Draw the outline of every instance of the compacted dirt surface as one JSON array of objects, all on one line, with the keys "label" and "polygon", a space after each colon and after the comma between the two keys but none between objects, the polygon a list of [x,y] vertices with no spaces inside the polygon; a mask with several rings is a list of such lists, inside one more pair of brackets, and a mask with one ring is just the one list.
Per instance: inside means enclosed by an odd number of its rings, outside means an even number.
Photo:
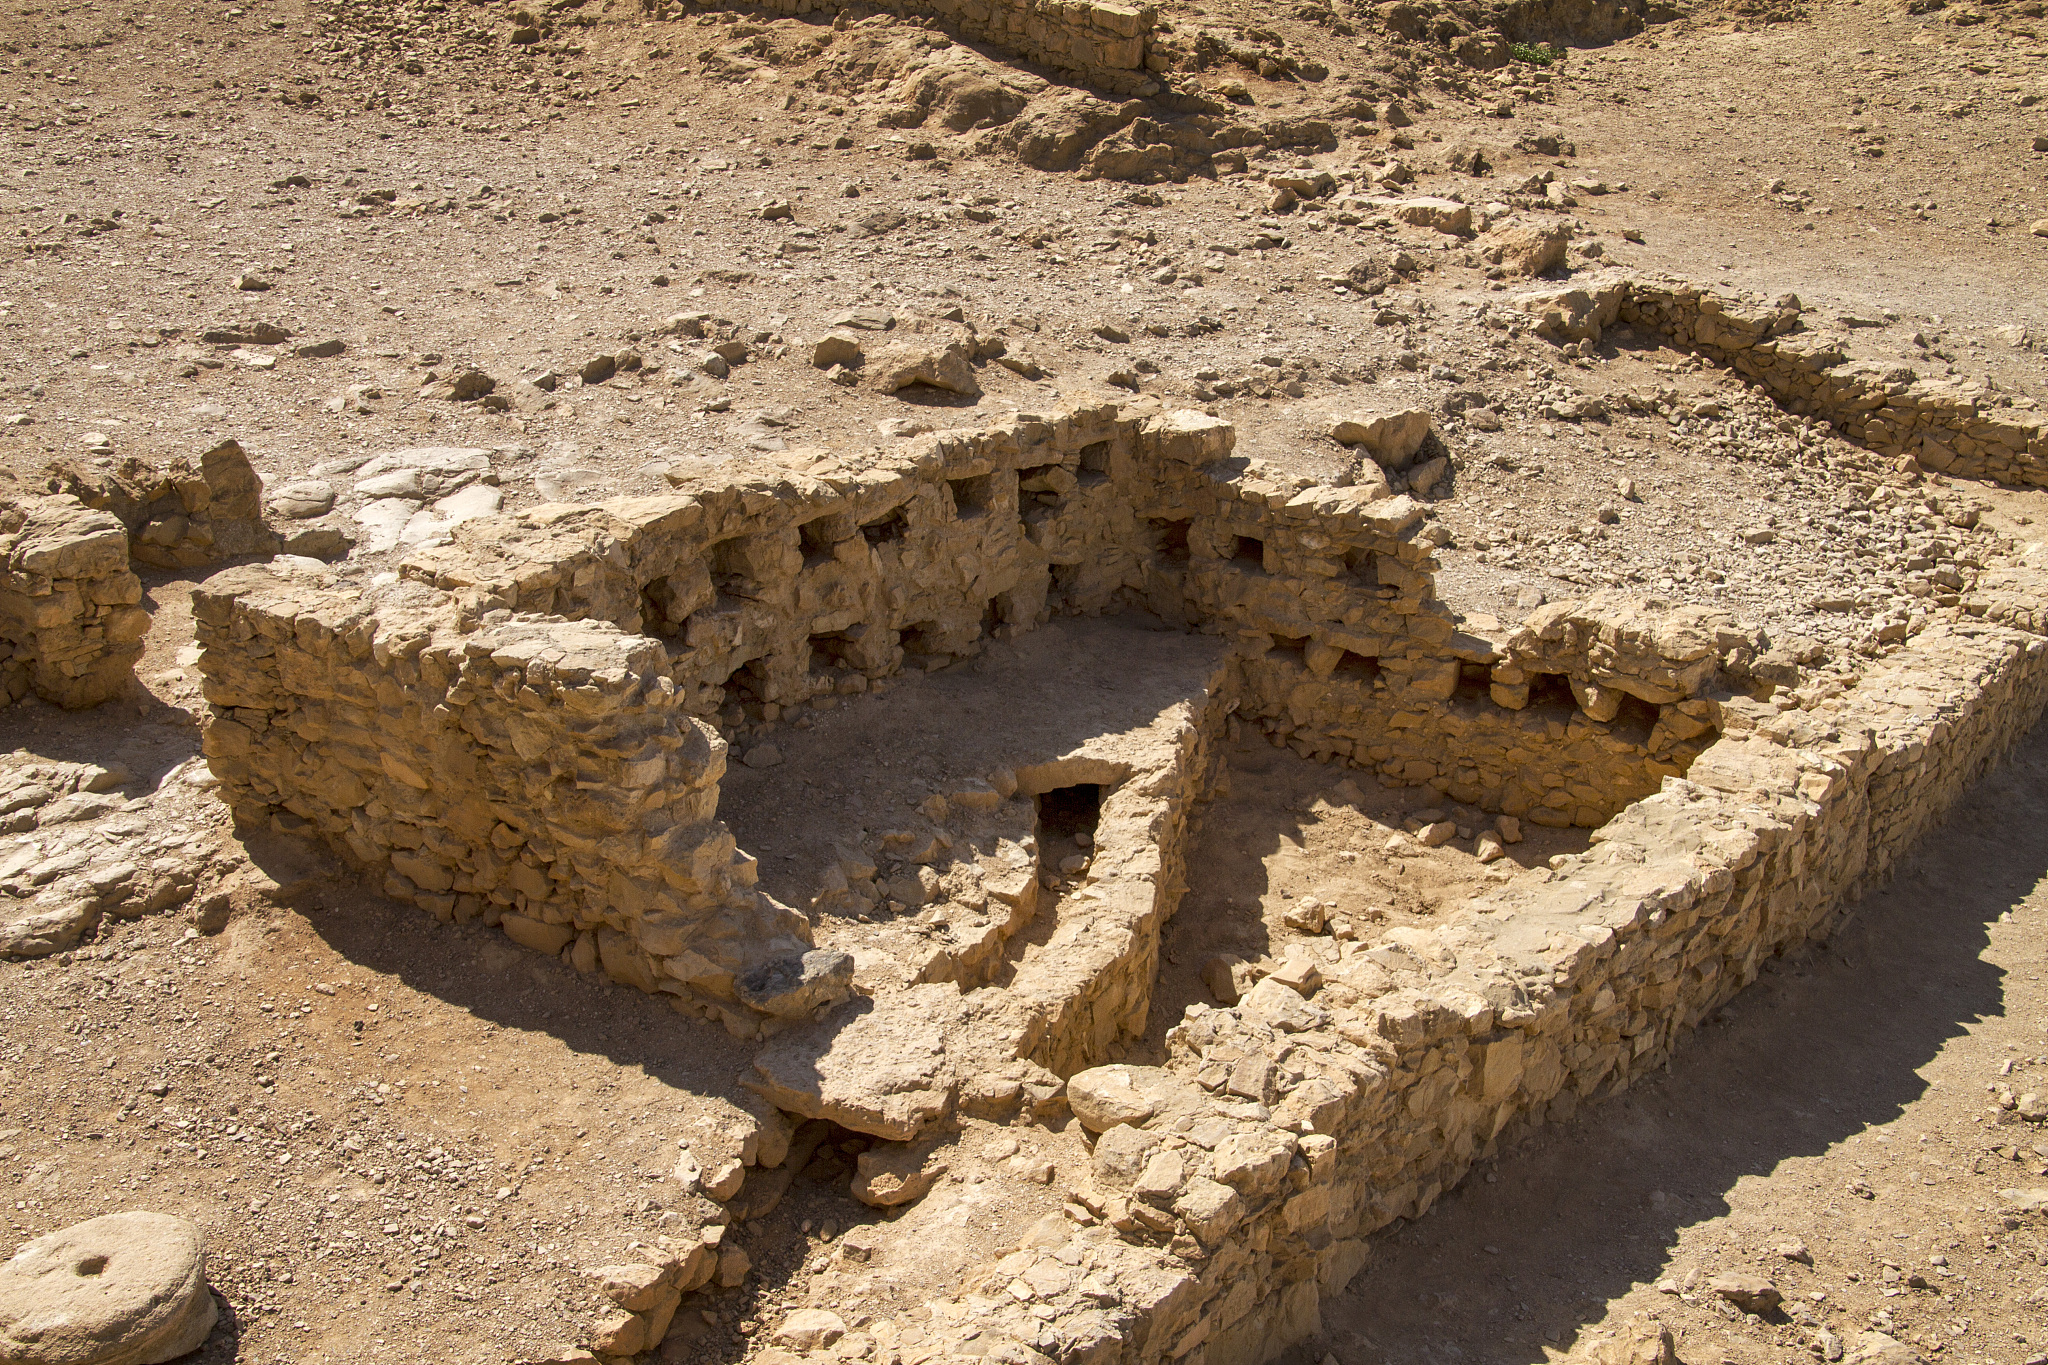
[{"label": "compacted dirt surface", "polygon": [[[327,479],[350,575],[382,575],[436,526],[381,523],[352,472],[377,453],[425,445],[483,452],[492,506],[665,492],[667,472],[766,454],[801,470],[814,452],[1138,394],[1232,418],[1241,450],[1313,479],[1348,479],[1356,457],[1327,435],[1350,408],[1429,407],[1447,472],[1425,496],[1446,602],[1490,632],[1545,601],[1607,586],[1726,607],[1843,678],[1953,600],[1949,576],[2038,550],[2048,497],[1900,470],[1701,362],[1622,329],[1570,354],[1505,321],[1503,295],[1527,286],[1455,236],[1342,203],[1384,185],[1572,230],[1557,281],[1625,266],[1763,300],[1791,294],[1860,359],[1990,384],[1995,403],[2032,408],[2048,384],[2048,27],[2038,2],[1701,6],[1604,45],[1534,46],[1475,71],[1393,6],[1162,7],[1184,48],[1222,45],[1168,82],[1174,98],[1257,131],[1214,158],[1105,179],[1048,150],[1088,98],[1047,74],[882,13],[790,18],[733,10],[383,1],[9,4],[0,24],[0,463],[14,471],[190,456],[234,438],[271,485]],[[745,1053],[722,1032],[481,929],[438,926],[306,846],[235,831],[204,774],[187,573],[145,574],[152,628],[134,697],[74,716],[31,702],[0,713],[7,779],[78,785],[107,844],[166,834],[204,893],[180,913],[109,922],[72,953],[0,966],[0,1248],[101,1213],[146,1206],[200,1222],[224,1315],[198,1361],[508,1361],[547,1351],[605,1306],[583,1270],[724,1214],[669,1182],[681,1142],[730,1111]],[[1873,1327],[1932,1359],[2036,1365],[2048,1356],[2048,1237],[1999,1216],[1999,1189],[2042,1182],[2048,1135],[2000,1100],[2048,1087],[2043,890],[2048,751],[2036,737],[1823,950],[1775,965],[1650,1083],[1499,1154],[1420,1222],[1378,1238],[1371,1263],[1290,1358],[1344,1365],[1544,1361],[1650,1315],[1671,1326],[1685,1365],[1838,1359]],[[1424,921],[1514,866],[1585,848],[1586,832],[1531,829],[1491,868],[1470,851],[1493,818],[1247,739],[1227,751],[1138,1059],[1210,984],[1217,956],[1255,964]],[[734,1361],[852,1226],[881,1217],[846,1188],[865,1139],[839,1131],[819,1141],[777,1214],[728,1229],[752,1273],[688,1298],[660,1358]],[[947,1177],[958,1236],[933,1244],[932,1294],[1011,1245],[1040,1207],[976,1193],[987,1175],[1053,1169],[1043,1153],[975,1132]],[[976,393],[891,393],[814,363],[813,343],[836,323],[874,337],[971,327]],[[1785,1297],[1768,1316],[1729,1315],[1703,1281],[1732,1270],[1766,1275]],[[1334,194],[1296,207],[1275,198],[1273,175],[1328,173]],[[1448,819],[1456,846],[1423,847],[1410,832]],[[1329,924],[1321,936],[1289,926],[1306,897]]]}]

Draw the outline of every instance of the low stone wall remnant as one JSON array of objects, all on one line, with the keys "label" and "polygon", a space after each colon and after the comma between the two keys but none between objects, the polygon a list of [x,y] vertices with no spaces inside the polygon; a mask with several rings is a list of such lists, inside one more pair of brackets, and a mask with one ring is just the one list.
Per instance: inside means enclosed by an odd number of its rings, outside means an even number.
[{"label": "low stone wall remnant", "polygon": [[[1129,607],[1241,641],[1247,702],[1289,696],[1294,741],[1331,753],[1344,739],[1344,690],[1286,688],[1295,659],[1327,675],[1352,658],[1373,671],[1374,703],[1426,709],[1453,695],[1468,657],[1494,658],[1436,601],[1420,506],[1377,487],[1328,488],[1232,456],[1232,427],[1204,414],[1102,404],[977,431],[934,433],[888,463],[866,452],[819,463],[808,477],[779,466],[677,477],[677,494],[482,518],[405,562],[400,588],[366,593],[300,568],[254,567],[214,578],[199,598],[201,668],[217,721],[205,743],[242,818],[311,832],[354,861],[389,872],[386,889],[445,918],[481,916],[542,951],[593,953],[613,977],[714,1013],[741,1034],[776,1029],[844,996],[846,967],[822,953],[772,1009],[748,994],[747,977],[803,950],[805,917],[751,891],[751,864],[715,817],[724,738],[755,738],[795,709],[861,690],[906,668],[935,669],[1060,613],[1098,614]],[[1570,709],[1579,758],[1565,790],[1611,784],[1604,802],[1498,788],[1501,801],[1582,823],[1606,816],[1640,784],[1682,767],[1712,719],[1685,691],[1633,683],[1648,710],[1623,716],[1590,672],[1573,682],[1594,709]],[[1512,671],[1490,682],[1483,702],[1500,748],[1468,747],[1500,764],[1551,726],[1503,719],[1527,697]],[[1115,1017],[1141,1028],[1148,990]],[[1061,1042],[1042,1054],[1070,1067],[1086,1059]],[[1408,770],[1366,748],[1362,760],[1393,776]],[[575,660],[577,684],[559,685],[557,654]],[[1446,789],[1466,782],[1456,770],[1425,779]]]},{"label": "low stone wall remnant", "polygon": [[[1091,1136],[1089,1169],[1019,1248],[925,1311],[904,1365],[952,1354],[1071,1362],[1254,1365],[1317,1329],[1319,1305],[1363,1264],[1371,1232],[1419,1214],[1501,1141],[1628,1086],[1777,954],[1825,934],[2039,718],[2048,699],[2041,574],[2016,564],[1985,572],[1956,616],[1930,624],[1843,686],[1777,694],[1767,641],[1719,611],[1607,594],[1541,607],[1514,630],[1458,618],[1437,599],[1420,507],[1380,486],[1325,488],[1235,455],[1232,428],[1203,414],[1104,404],[911,442],[897,454],[821,454],[804,476],[765,462],[677,480],[676,494],[480,519],[405,561],[402,582],[371,590],[292,561],[218,574],[194,600],[210,706],[206,753],[240,819],[318,836],[442,919],[484,918],[514,937],[764,1039],[747,1084],[774,1107],[883,1138],[874,1161],[914,1167],[948,1121],[1075,1118]],[[989,912],[853,1003],[854,963],[808,917],[767,897],[717,811],[729,743],[755,757],[792,714],[836,707],[909,670],[940,671],[1052,619],[1127,610],[1220,638],[1153,719],[1053,757],[945,779],[910,825],[880,834],[900,878],[981,840],[993,859],[974,873]],[[1319,938],[1227,1008],[1189,1007],[1159,1068],[1106,1062],[1149,1013],[1160,923],[1175,910],[1216,738],[1249,723],[1290,748],[1542,823],[1596,827],[1589,850],[1522,871],[1434,923],[1355,942]],[[1025,892],[1026,796],[1079,782],[1102,788],[1098,872]],[[810,909],[883,897],[888,856],[842,853]],[[1054,915],[1046,953],[1008,957],[1021,917]]]},{"label": "low stone wall remnant", "polygon": [[[928,19],[961,40],[984,44],[1027,61],[1075,75],[1102,89],[1121,94],[1154,94],[1159,87],[1146,70],[1149,40],[1158,19],[1155,7],[1108,3],[1104,0],[886,0],[857,7],[860,15],[879,9],[905,18]],[[766,0],[763,9],[783,15],[836,14],[855,8],[845,0]]]},{"label": "low stone wall remnant", "polygon": [[68,496],[20,493],[9,483],[0,483],[0,491],[9,495],[0,507],[0,704],[13,704],[32,694],[65,708],[90,707],[120,695],[129,687],[150,619],[141,606],[142,582],[129,569],[127,534],[119,521]]},{"label": "low stone wall remnant", "polygon": [[1838,337],[1800,330],[1800,305],[1792,295],[1762,308],[1733,304],[1695,286],[1635,277],[1617,277],[1564,290],[1541,290],[1519,298],[1539,334],[1556,341],[1595,341],[1617,320],[1664,336],[1679,349],[1698,353],[1758,384],[1789,412],[1827,422],[1850,439],[1884,455],[1913,458],[1923,468],[1950,475],[2025,487],[2048,486],[2048,414],[2004,405],[1983,385],[1922,378],[1907,366],[1849,360]]}]

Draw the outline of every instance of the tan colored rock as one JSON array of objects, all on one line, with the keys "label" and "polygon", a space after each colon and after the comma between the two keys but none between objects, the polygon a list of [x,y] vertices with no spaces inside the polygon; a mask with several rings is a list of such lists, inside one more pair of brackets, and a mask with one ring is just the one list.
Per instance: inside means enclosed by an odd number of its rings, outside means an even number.
[{"label": "tan colored rock", "polygon": [[1270,976],[1260,982],[1244,998],[1241,1008],[1282,1032],[1298,1032],[1318,1027],[1327,1021],[1327,1015],[1291,987]]},{"label": "tan colored rock", "polygon": [[1389,469],[1404,469],[1431,432],[1431,415],[1424,409],[1406,409],[1392,412],[1347,415],[1334,421],[1330,429],[1331,437],[1343,444],[1363,447],[1382,467]]},{"label": "tan colored rock", "polygon": [[1095,1144],[1091,1158],[1091,1167],[1096,1178],[1105,1188],[1128,1189],[1137,1178],[1162,1140],[1159,1134],[1127,1124],[1118,1124],[1104,1131]]},{"label": "tan colored rock", "polygon": [[1155,1105],[1136,1087],[1129,1067],[1110,1065],[1078,1072],[1067,1081],[1067,1099],[1076,1117],[1090,1132],[1102,1133],[1119,1124],[1141,1124],[1155,1112]]},{"label": "tan colored rock", "polygon": [[1747,1313],[1766,1313],[1776,1308],[1782,1300],[1782,1293],[1765,1278],[1751,1273],[1735,1272],[1712,1277],[1707,1284],[1707,1289]]},{"label": "tan colored rock", "polygon": [[1472,227],[1471,207],[1459,201],[1430,196],[1418,196],[1397,201],[1391,208],[1392,215],[1400,221],[1411,225],[1431,228],[1443,233],[1459,236],[1469,235]]},{"label": "tan colored rock", "polygon": [[1615,1334],[1581,1342],[1566,1359],[1574,1365],[1678,1365],[1674,1339],[1668,1327],[1656,1322],[1634,1320],[1624,1324]]},{"label": "tan colored rock", "polygon": [[659,1300],[666,1285],[668,1272],[662,1267],[645,1263],[632,1263],[591,1269],[584,1272],[586,1276],[597,1281],[601,1292],[617,1306],[630,1312],[641,1312],[653,1307]]},{"label": "tan colored rock", "polygon": [[815,368],[828,369],[835,365],[850,367],[858,367],[865,361],[865,354],[861,340],[856,336],[846,332],[835,331],[820,339],[813,347],[812,363]]},{"label": "tan colored rock", "polygon": [[1204,983],[1218,1002],[1226,1006],[1238,1004],[1241,994],[1236,978],[1237,960],[1226,955],[1212,955],[1203,962],[1201,972]]},{"label": "tan colored rock", "polygon": [[1166,1149],[1153,1152],[1131,1186],[1131,1197],[1159,1208],[1168,1207],[1185,1186],[1188,1176],[1187,1159],[1179,1149]]},{"label": "tan colored rock", "polygon": [[772,1335],[776,1345],[803,1352],[827,1349],[836,1344],[846,1333],[845,1323],[838,1315],[823,1309],[799,1309],[787,1316]]},{"label": "tan colored rock", "polygon": [[885,1208],[901,1206],[922,1198],[948,1169],[948,1164],[934,1154],[931,1142],[913,1145],[885,1143],[878,1144],[859,1154],[851,1189],[856,1199],[872,1207]]},{"label": "tan colored rock", "polygon": [[569,925],[548,923],[522,915],[508,914],[501,919],[500,927],[513,941],[536,951],[552,955],[557,954],[575,938],[577,932]]},{"label": "tan colored rock", "polygon": [[1925,1365],[1925,1358],[1911,1346],[1884,1333],[1867,1330],[1857,1336],[1844,1356],[1842,1365]]},{"label": "tan colored rock", "polygon": [[604,1356],[632,1356],[647,1348],[648,1321],[643,1315],[616,1309],[599,1317],[591,1326],[588,1333],[588,1341],[591,1349]]},{"label": "tan colored rock", "polygon": [[132,1212],[99,1217],[25,1243],[0,1268],[0,1358],[12,1365],[158,1365],[193,1351],[207,1338],[217,1317],[217,1306],[205,1282],[205,1239],[202,1230],[186,1220],[158,1213]]},{"label": "tan colored rock", "polygon": [[72,495],[45,496],[22,491],[11,477],[0,477],[0,706],[33,694],[68,709],[92,706],[122,694],[132,683],[134,662],[140,655],[150,616],[138,606],[142,596],[141,582],[128,568],[128,539],[120,521],[106,510],[88,508]]},{"label": "tan colored rock", "polygon": [[128,530],[133,559],[162,567],[196,567],[240,556],[275,552],[280,539],[262,521],[262,484],[241,446],[227,440],[206,451],[196,464],[181,456],[160,471],[134,456],[124,459],[109,471],[87,470],[68,465],[53,465],[45,477],[48,487],[115,515]]},{"label": "tan colored rock", "polygon": [[888,343],[875,352],[868,365],[877,388],[886,393],[895,393],[918,384],[966,396],[979,396],[980,390],[971,366],[972,348],[965,340],[938,337],[912,337]]},{"label": "tan colored rock", "polygon": [[2048,1186],[2038,1187],[2019,1187],[2003,1189],[1998,1192],[2001,1210],[2007,1213],[2025,1215],[2048,1215]]},{"label": "tan colored rock", "polygon": [[1528,675],[1564,675],[1579,689],[1590,688],[1581,699],[1607,710],[1609,692],[1625,693],[1655,705],[1677,702],[1700,694],[1727,660],[1740,663],[1760,654],[1759,641],[1727,612],[1703,606],[1680,605],[1616,592],[1600,592],[1584,599],[1553,602],[1534,609],[1502,648],[1508,663]]},{"label": "tan colored rock", "polygon": [[1237,1191],[1229,1185],[1200,1176],[1190,1178],[1173,1203],[1173,1210],[1186,1224],[1190,1233],[1206,1247],[1217,1247],[1230,1235],[1243,1215],[1244,1205]]},{"label": "tan colored rock", "polygon": [[1547,225],[1528,222],[1515,222],[1493,229],[1478,241],[1477,248],[1482,259],[1502,267],[1512,274],[1532,277],[1548,273],[1564,265],[1571,238],[1570,227],[1564,224]]}]

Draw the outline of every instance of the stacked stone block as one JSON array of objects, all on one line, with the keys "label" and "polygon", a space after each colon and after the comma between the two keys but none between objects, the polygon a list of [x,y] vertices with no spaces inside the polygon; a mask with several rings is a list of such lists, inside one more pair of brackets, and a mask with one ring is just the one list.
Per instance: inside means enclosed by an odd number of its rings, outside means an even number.
[{"label": "stacked stone block", "polygon": [[1684,1034],[1754,978],[1765,959],[1831,931],[1853,897],[1892,871],[1898,858],[2037,722],[2048,699],[2048,640],[1983,624],[1930,629],[1858,687],[1808,713],[1731,700],[1728,734],[1658,793],[1631,805],[1600,831],[1594,848],[1556,870],[1532,869],[1435,930],[1410,934],[1412,967],[1389,970],[1386,956],[1348,955],[1301,991],[1268,979],[1232,1009],[1193,1007],[1170,1035],[1166,1067],[1102,1067],[1069,1078],[1072,1111],[1095,1137],[1092,1171],[1071,1193],[1082,1224],[1036,1228],[1022,1247],[971,1279],[967,1296],[934,1305],[924,1356],[1034,1352],[1059,1360],[1255,1365],[1320,1328],[1319,1306],[1363,1265],[1371,1232],[1424,1212],[1477,1162],[1532,1125],[1559,1121],[1665,1063]]},{"label": "stacked stone block", "polygon": [[211,719],[204,751],[239,819],[317,836],[355,863],[383,872],[385,891],[447,920],[498,923],[518,943],[601,967],[614,978],[754,1031],[776,1002],[742,999],[750,973],[805,954],[811,940],[807,921],[754,889],[755,869],[714,815],[727,749],[712,730],[683,713],[656,643],[604,624],[462,620],[443,596],[414,585],[367,597],[319,570],[250,566],[215,575],[193,598]]},{"label": "stacked stone block", "polygon": [[[532,947],[566,953],[641,988],[668,990],[746,1035],[799,1016],[793,1005],[765,1020],[738,981],[802,949],[804,917],[753,892],[717,809],[712,759],[661,768],[648,745],[690,754],[741,728],[754,735],[817,698],[853,695],[906,668],[936,668],[1060,612],[1097,614],[1132,606],[1233,640],[1239,660],[1227,693],[1248,719],[1286,727],[1285,741],[1546,822],[1594,824],[1690,762],[1718,718],[1688,693],[1645,715],[1593,714],[1617,689],[1583,667],[1583,705],[1516,716],[1528,689],[1447,709],[1466,667],[1514,668],[1513,658],[1462,634],[1433,592],[1433,561],[1412,499],[1317,485],[1233,455],[1232,427],[1205,414],[1099,404],[973,432],[937,432],[888,463],[866,453],[818,463],[805,475],[771,464],[677,478],[676,494],[480,519],[403,564],[404,587],[365,599],[314,572],[255,567],[215,578],[201,596],[201,665],[219,721],[207,750],[239,811],[316,834],[389,877],[386,889],[445,918],[486,916]],[[1158,839],[1164,860],[1097,938],[1060,961],[1014,1055],[1069,1070],[1144,1024],[1158,934],[1181,893],[1177,841]],[[563,649],[614,682],[560,692],[561,705],[641,730],[552,732],[555,693],[529,678],[498,694],[494,660],[515,638],[528,650]],[[590,848],[615,840],[624,880],[585,867]],[[1518,768],[1539,744],[1555,761],[1525,780]],[[1198,717],[1190,741],[1204,746],[1221,715]],[[1695,690],[1714,674],[1712,659],[1686,676]],[[1432,762],[1454,738],[1465,762]],[[1196,754],[1185,776],[1200,781],[1208,759]],[[586,769],[562,766],[597,745]]]},{"label": "stacked stone block", "polygon": [[68,709],[93,706],[121,694],[129,686],[150,618],[140,605],[143,585],[128,567],[128,540],[122,524],[106,512],[90,509],[73,497],[28,494],[12,497],[0,509],[0,705],[16,702],[31,694]]},{"label": "stacked stone block", "polygon": [[[928,19],[964,41],[986,44],[1002,52],[1079,77],[1093,85],[1119,94],[1149,93],[1157,88],[1145,70],[1149,38],[1156,25],[1156,8],[1077,0],[887,0],[879,5],[861,5],[862,12],[878,8],[903,17]],[[767,10],[787,15],[836,14],[851,7],[847,0],[768,0]]]}]

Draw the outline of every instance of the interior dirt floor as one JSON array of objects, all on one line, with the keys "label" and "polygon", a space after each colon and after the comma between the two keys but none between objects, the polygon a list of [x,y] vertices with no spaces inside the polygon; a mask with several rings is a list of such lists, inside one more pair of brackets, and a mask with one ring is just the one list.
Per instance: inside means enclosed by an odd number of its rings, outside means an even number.
[{"label": "interior dirt floor", "polygon": [[[1592,831],[1509,822],[1520,837],[1490,863],[1475,857],[1476,839],[1499,830],[1498,818],[1421,788],[1387,787],[1371,774],[1302,758],[1248,730],[1224,751],[1224,771],[1200,817],[1189,866],[1190,889],[1163,934],[1161,969],[1146,1041],[1130,1060],[1162,1059],[1165,1032],[1180,1021],[1188,1005],[1217,999],[1206,977],[1215,963],[1244,964],[1263,976],[1292,954],[1308,953],[1324,971],[1370,954],[1393,928],[1426,923],[1515,872],[1588,847]],[[1431,847],[1413,836],[1422,826],[1453,822],[1459,833],[1447,842]],[[1316,902],[1308,922],[1323,925],[1315,933],[1287,920],[1306,901]]]},{"label": "interior dirt floor", "polygon": [[[867,861],[887,894],[878,906],[857,903],[824,909],[815,918],[818,945],[853,953],[858,985],[901,984],[930,946],[982,926],[999,905],[949,926],[944,893],[903,890],[905,876],[915,885],[920,868],[908,844],[891,844],[890,833],[921,827],[920,808],[940,796],[1036,768],[1052,771],[1084,752],[1111,763],[1125,744],[1171,747],[1180,723],[1173,714],[1201,717],[1226,648],[1213,637],[1194,636],[1137,617],[1061,620],[989,646],[976,657],[927,674],[890,679],[883,694],[820,698],[825,705],[761,741],[772,759],[749,747],[722,784],[720,812],[742,848],[759,859],[761,888],[785,904],[811,909],[831,870],[854,858]],[[1032,833],[1046,821],[1022,800],[1006,819],[992,799],[1002,830],[1054,893],[1063,860],[1092,856],[1065,831],[1039,847]],[[997,853],[998,830],[991,829],[923,860],[926,867]],[[1043,940],[1060,915],[1049,894],[1031,925],[1017,925],[1023,952]]]}]

